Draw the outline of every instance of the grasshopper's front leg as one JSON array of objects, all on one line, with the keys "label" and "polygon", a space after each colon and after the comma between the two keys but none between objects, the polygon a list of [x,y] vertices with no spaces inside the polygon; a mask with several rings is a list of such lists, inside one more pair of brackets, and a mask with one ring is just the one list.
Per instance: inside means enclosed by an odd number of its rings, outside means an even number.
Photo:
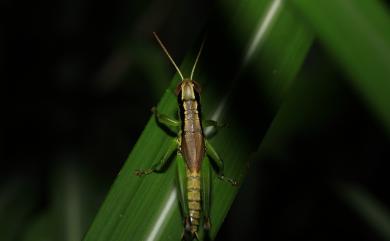
[{"label": "grasshopper's front leg", "polygon": [[154,114],[158,122],[164,125],[170,129],[170,130],[175,131],[171,128],[176,128],[181,126],[181,122],[178,120],[173,119],[166,115],[159,112],[156,108],[157,107],[153,107],[151,110]]},{"label": "grasshopper's front leg", "polygon": [[216,165],[218,169],[217,173],[219,178],[224,181],[228,182],[234,186],[240,185],[239,184],[239,182],[237,180],[224,176],[224,165],[223,161],[215,150],[210,143],[206,140],[205,139],[206,149],[207,156],[208,154],[215,165]]},{"label": "grasshopper's front leg", "polygon": [[[143,170],[136,170],[135,175],[140,176],[148,175],[149,174],[153,172],[158,172],[162,171],[165,166],[167,165],[171,155],[173,154],[173,152],[177,150],[179,146],[179,141],[175,138],[174,138],[167,151],[163,157],[160,161],[155,163],[151,168]],[[157,110],[154,106],[151,110],[154,114],[157,119],[158,122],[163,124],[170,129],[172,128],[170,127],[176,127],[180,126],[180,121],[176,120],[173,119],[157,111]]]},{"label": "grasshopper's front leg", "polygon": [[135,175],[140,176],[148,175],[149,174],[153,172],[160,172],[165,168],[163,167],[167,166],[171,156],[178,148],[178,142],[176,138],[173,138],[169,147],[168,148],[167,152],[164,155],[162,159],[158,162],[157,162],[150,168],[142,170],[136,170]]}]

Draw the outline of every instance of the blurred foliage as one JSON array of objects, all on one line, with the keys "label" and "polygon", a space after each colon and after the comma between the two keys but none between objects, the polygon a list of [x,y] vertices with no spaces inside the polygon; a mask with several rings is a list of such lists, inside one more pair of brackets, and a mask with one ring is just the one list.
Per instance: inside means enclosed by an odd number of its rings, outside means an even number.
[{"label": "blurred foliage", "polygon": [[[132,175],[133,169],[146,167],[163,152],[168,137],[150,118],[150,107],[159,104],[160,109],[174,116],[176,105],[172,90],[178,80],[177,75],[169,82],[174,70],[150,34],[156,30],[178,64],[182,63],[183,72],[187,73],[202,37],[207,35],[206,45],[195,75],[204,88],[202,103],[205,117],[228,122],[228,127],[214,134],[211,140],[226,161],[227,174],[239,176],[243,183],[238,190],[215,181],[213,192],[213,226],[211,236],[217,240],[250,240],[254,237],[270,240],[311,240],[315,239],[388,240],[390,231],[388,176],[390,113],[390,28],[389,1],[371,0],[288,1],[284,0],[170,1],[60,1],[5,1],[1,3],[4,21],[0,30],[1,61],[4,98],[0,180],[0,240],[46,241],[53,240],[139,240],[149,234],[159,213],[158,208],[165,205],[171,194],[175,167],[168,169],[166,173],[138,179]],[[162,240],[176,240],[182,229],[179,206],[174,199],[171,215],[157,236]]]}]

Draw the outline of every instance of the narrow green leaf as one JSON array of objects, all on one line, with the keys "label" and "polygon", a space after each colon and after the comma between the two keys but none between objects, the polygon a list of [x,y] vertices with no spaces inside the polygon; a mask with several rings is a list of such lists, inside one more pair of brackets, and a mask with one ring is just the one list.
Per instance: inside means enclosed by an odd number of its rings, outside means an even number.
[{"label": "narrow green leaf", "polygon": [[53,222],[54,220],[52,213],[48,212],[44,212],[34,218],[34,220],[28,224],[27,229],[23,235],[24,236],[20,239],[23,241],[47,241],[56,240],[56,238],[53,238],[57,232],[58,227],[57,227],[55,222]]},{"label": "narrow green leaf", "polygon": [[[70,157],[62,161],[58,161],[52,172],[54,174],[51,178],[53,186],[50,197],[51,204],[47,212],[50,216],[43,213],[43,220],[39,216],[37,222],[37,226],[39,229],[41,222],[49,221],[55,230],[52,239],[67,241],[74,241],[81,240],[88,227],[88,223],[93,219],[93,211],[96,210],[97,203],[89,199],[92,197],[96,197],[97,190],[91,184],[94,180],[89,171],[82,165],[78,164],[78,162]],[[100,183],[99,181],[94,183]]]},{"label": "narrow green leaf", "polygon": [[[237,68],[242,74],[237,73],[229,78],[219,76],[219,80],[227,79],[222,86],[214,84],[213,80],[217,80],[211,73],[205,74],[202,69],[200,80],[206,86],[202,101],[205,118],[228,121],[228,127],[220,130],[210,141],[225,161],[226,175],[242,179],[245,175],[249,157],[258,145],[262,137],[259,133],[264,133],[273,116],[272,114],[262,120],[265,125],[255,125],[250,128],[245,128],[247,124],[243,119],[235,118],[234,112],[242,110],[242,105],[247,103],[249,108],[253,108],[253,112],[261,111],[246,100],[242,99],[240,94],[245,85],[236,86],[240,78],[235,76],[243,76],[245,69],[251,69],[258,55],[267,53],[269,66],[279,67],[276,75],[273,68],[265,68],[261,70],[267,81],[279,80],[279,84],[269,90],[280,96],[285,92],[290,81],[295,77],[313,37],[280,1],[258,1],[250,0],[244,4],[233,1],[219,4],[228,18],[221,20],[232,30],[232,36],[241,29],[233,23],[240,21],[245,21],[246,31],[240,31],[237,43],[237,49],[241,49],[241,65]],[[178,200],[174,182],[175,168],[173,163],[164,174],[153,174],[141,178],[134,176],[134,170],[142,168],[148,168],[163,155],[169,144],[171,137],[158,126],[153,117],[148,123],[119,174],[83,241],[114,240],[118,241],[127,240],[179,240],[183,229]],[[223,183],[214,176],[213,181],[211,212],[212,225],[211,238],[215,237],[233,201],[238,189]],[[172,92],[179,80],[177,76],[172,81],[170,87],[165,93],[158,106],[159,111],[174,116],[177,109],[176,97]],[[188,58],[181,68],[184,73],[188,73],[193,58]],[[279,4],[277,14],[270,14],[275,2]],[[286,33],[295,41],[285,42],[283,38]],[[214,67],[224,73],[225,68],[222,64]],[[271,24],[261,25],[264,20],[269,16]],[[206,47],[204,56],[207,56],[207,51],[215,51]],[[221,94],[221,88],[229,88]],[[265,51],[264,46],[274,49]],[[261,41],[254,41],[260,37]]]},{"label": "narrow green leaf", "polygon": [[[61,160],[57,160],[56,164],[51,168],[51,187],[47,197],[47,205],[35,210],[33,214],[29,216],[25,223],[26,229],[19,233],[19,240],[28,241],[43,241],[47,240],[66,241],[77,241],[81,240],[88,227],[98,207],[98,189],[101,189],[100,180],[96,180],[89,170],[72,158],[67,157]],[[20,229],[20,220],[16,228]],[[31,203],[24,203],[27,208]]]},{"label": "narrow green leaf", "polygon": [[34,210],[38,204],[37,190],[37,186],[35,182],[32,182],[22,177],[17,177],[10,180],[3,184],[0,188],[0,240],[5,241],[9,241],[14,240],[20,237],[21,233],[21,229],[24,225],[28,223],[29,217],[34,211]]},{"label": "narrow green leaf", "polygon": [[389,66],[390,60],[390,16],[386,7],[377,0],[347,0],[343,1],[337,0],[322,1],[302,0],[291,1],[301,12],[316,32],[321,40],[331,52],[335,58],[351,78],[352,83],[356,88],[357,92],[365,99],[374,112],[387,128],[390,132],[390,109],[388,105],[390,102],[390,70]]},{"label": "narrow green leaf", "polygon": [[353,210],[361,216],[366,222],[371,227],[386,240],[390,240],[390,212],[387,207],[367,191],[362,188],[349,184],[340,184],[337,188],[338,193],[343,200],[350,205]]}]

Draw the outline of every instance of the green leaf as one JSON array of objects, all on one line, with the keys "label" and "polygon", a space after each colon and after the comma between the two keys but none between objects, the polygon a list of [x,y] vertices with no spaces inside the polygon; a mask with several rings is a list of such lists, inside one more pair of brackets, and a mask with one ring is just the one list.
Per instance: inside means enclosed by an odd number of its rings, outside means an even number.
[{"label": "green leaf", "polygon": [[55,222],[53,222],[54,220],[52,213],[48,212],[44,212],[46,213],[41,213],[40,215],[35,217],[35,219],[31,222],[30,222],[24,235],[22,239],[20,240],[27,241],[45,241],[56,240],[58,239],[54,238],[58,232],[57,231],[58,227],[57,227]]},{"label": "green leaf", "polygon": [[31,181],[21,177],[17,177],[10,180],[3,184],[0,188],[0,240],[4,241],[8,241],[14,240],[20,237],[21,231],[21,227],[28,222],[29,217],[33,214],[34,210],[38,204],[38,199],[36,190],[38,190],[38,186],[37,183]]},{"label": "green leaf", "polygon": [[[35,204],[33,214],[28,216],[28,218],[25,222],[26,230],[17,232],[19,236],[18,240],[29,241],[43,241],[47,240],[66,241],[76,241],[81,240],[88,227],[98,206],[98,202],[99,198],[98,194],[102,181],[96,180],[94,175],[91,175],[91,171],[71,157],[60,159],[51,168],[50,182],[51,186],[49,194],[47,198],[48,205],[43,209],[36,209],[40,205]],[[27,207],[35,203],[31,202],[27,202],[25,197],[22,198],[23,206]],[[19,225],[15,225],[19,230],[21,221],[19,221]],[[18,210],[24,210],[20,206]],[[35,189],[33,193],[37,193]]]},{"label": "green leaf", "polygon": [[389,66],[390,60],[390,19],[387,8],[382,5],[378,0],[357,0],[353,1],[349,0],[344,1],[334,0],[325,1],[297,0],[291,1],[301,12],[316,32],[324,45],[329,49],[331,53],[350,77],[351,82],[357,91],[368,104],[379,119],[390,132],[390,109],[388,105],[390,102],[390,70]]},{"label": "green leaf", "polygon": [[387,207],[368,191],[363,188],[350,184],[342,183],[337,186],[337,190],[339,195],[346,203],[350,205],[353,210],[363,218],[369,226],[375,230],[377,234],[380,234],[384,240],[390,240],[390,213]]},{"label": "green leaf", "polygon": [[[251,0],[244,3],[220,2],[225,18],[219,20],[227,26],[236,40],[235,44],[241,55],[238,66],[232,75],[227,76],[224,58],[218,54],[219,59],[215,60],[213,71],[220,71],[217,77],[210,72],[206,74],[201,62],[213,51],[231,54],[231,49],[224,51],[220,49],[218,43],[213,46],[211,40],[220,37],[210,34],[204,53],[204,59],[200,60],[199,72],[203,74],[199,79],[205,88],[202,98],[204,117],[228,122],[228,127],[220,130],[210,141],[225,161],[226,175],[243,179],[245,175],[250,155],[257,147],[274,114],[282,96],[294,78],[312,41],[312,35],[281,1],[276,6],[274,1],[260,1]],[[136,169],[148,168],[162,156],[168,147],[171,137],[158,126],[154,118],[151,118],[119,174],[83,241],[114,240],[179,240],[183,230],[182,220],[174,182],[175,168],[174,163],[163,174],[153,174],[140,178],[133,174]],[[252,123],[246,123],[244,118],[237,118],[243,110],[242,105],[252,108],[254,114],[263,112],[255,103],[241,98],[242,91],[248,91],[248,97],[257,98],[250,94],[253,89],[246,89],[246,84],[238,85],[238,81],[244,81],[250,72],[259,67],[257,61],[264,61],[267,57],[267,68],[262,68],[261,74],[267,84],[277,82],[268,89],[269,97],[273,91],[277,97],[273,99],[271,114],[262,116],[262,125],[256,125],[257,119],[251,119]],[[211,210],[211,239],[215,237],[237,193],[238,189],[220,181],[214,175],[213,184]],[[178,107],[173,90],[180,79],[176,76],[160,101],[158,107],[159,111],[174,116]],[[181,69],[185,74],[193,62],[193,57],[187,58]],[[287,34],[293,41],[287,42],[283,39]],[[266,19],[270,19],[266,25],[261,25]],[[218,29],[217,25],[209,29]],[[246,27],[243,32],[240,26]],[[208,48],[208,43],[214,48]]]}]

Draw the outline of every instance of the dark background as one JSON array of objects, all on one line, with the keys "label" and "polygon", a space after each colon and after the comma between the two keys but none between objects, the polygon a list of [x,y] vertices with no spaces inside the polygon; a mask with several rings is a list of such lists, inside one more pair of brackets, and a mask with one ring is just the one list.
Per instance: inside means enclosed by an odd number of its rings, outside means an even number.
[{"label": "dark background", "polygon": [[[82,227],[86,230],[110,186],[136,141],[150,116],[150,108],[157,103],[174,72],[152,37],[151,32],[157,30],[178,64],[196,40],[192,40],[208,21],[220,25],[218,31],[224,36],[224,29],[213,6],[206,1],[129,1],[117,0],[106,2],[72,0],[68,1],[5,1],[1,2],[1,74],[3,95],[0,184],[4,187],[11,183],[33,195],[32,211],[22,220],[21,227],[46,210],[57,196],[52,186],[65,170],[82,170],[92,177],[95,196],[90,198],[90,209]],[[286,136],[277,152],[271,150],[254,161],[247,178],[216,240],[249,240],[255,237],[264,240],[327,240],[332,239],[355,240],[379,240],[383,238],[353,206],[344,193],[348,190],[360,190],[384,205],[390,202],[388,187],[389,179],[387,164],[390,156],[388,137],[365,103],[351,90],[347,79],[320,44],[316,40],[309,53],[300,76],[314,72],[326,80],[332,80],[329,88],[337,100],[325,101],[321,107],[326,113],[318,116],[308,107],[305,127]],[[229,43],[218,39],[210,39],[221,45]],[[13,240],[22,238],[21,234]]]}]

